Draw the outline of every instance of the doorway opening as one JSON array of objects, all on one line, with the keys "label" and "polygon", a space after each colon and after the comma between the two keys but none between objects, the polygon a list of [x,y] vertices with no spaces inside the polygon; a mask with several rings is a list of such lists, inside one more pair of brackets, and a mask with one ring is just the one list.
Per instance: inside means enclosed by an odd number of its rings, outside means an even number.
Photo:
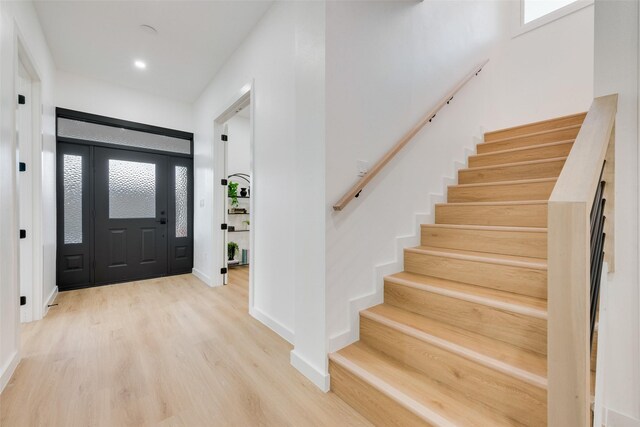
[{"label": "doorway opening", "polygon": [[57,109],[57,236],[57,280],[60,291],[192,272],[193,262],[193,134],[62,109]]},{"label": "doorway opening", "polygon": [[228,119],[224,126],[227,138],[225,142],[227,185],[227,195],[222,199],[226,205],[227,223],[226,238],[227,266],[228,270],[239,269],[233,277],[246,277],[246,283],[250,279],[249,275],[250,257],[251,205],[250,201],[252,196],[250,154],[250,104],[238,107],[235,115]]},{"label": "doorway opening", "polygon": [[215,140],[221,142],[214,145],[214,179],[216,183],[214,197],[219,207],[214,210],[215,222],[219,220],[222,225],[219,237],[213,239],[214,246],[213,251],[215,261],[220,267],[220,280],[217,284],[235,284],[249,287],[249,311],[252,312],[255,279],[254,274],[256,257],[253,249],[255,245],[255,199],[260,196],[256,192],[253,156],[254,149],[253,136],[254,110],[253,85],[247,83],[225,110],[214,120],[214,130]]}]

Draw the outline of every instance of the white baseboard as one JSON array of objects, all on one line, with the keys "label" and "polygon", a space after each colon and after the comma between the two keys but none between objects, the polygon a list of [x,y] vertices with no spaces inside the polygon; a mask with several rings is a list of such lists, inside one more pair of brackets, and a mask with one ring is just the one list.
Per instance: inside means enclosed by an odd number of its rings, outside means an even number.
[{"label": "white baseboard", "polygon": [[607,408],[606,412],[606,416],[604,426],[609,427],[640,427],[640,420],[628,416],[617,412]]},{"label": "white baseboard", "polygon": [[[335,352],[358,340],[359,340],[359,311],[382,303],[384,299],[384,277],[402,271],[404,267],[404,249],[419,245],[422,224],[430,224],[435,222],[435,204],[446,202],[447,186],[457,184],[457,173],[459,169],[466,167],[466,160],[470,154],[474,155],[475,151],[469,148],[465,148],[465,162],[454,161],[454,177],[443,177],[441,193],[429,193],[430,213],[421,213],[415,214],[415,230],[413,235],[400,236],[396,238],[396,255],[393,261],[376,265],[373,272],[375,287],[373,291],[367,294],[349,300],[349,327],[341,332],[329,337],[329,352]],[[481,141],[477,138],[473,138],[474,146]]]},{"label": "white baseboard", "polygon": [[294,332],[289,329],[285,326],[279,322],[263,312],[259,309],[255,307],[249,307],[249,314],[275,332],[283,338],[288,342],[293,345],[294,337]]},{"label": "white baseboard", "polygon": [[53,304],[58,295],[59,289],[58,291],[58,286],[55,286],[51,293],[50,294],[46,299],[42,308],[43,318],[47,315],[49,310],[49,306]]},{"label": "white baseboard", "polygon": [[328,392],[330,388],[330,377],[328,373],[325,373],[315,367],[298,354],[295,349],[290,352],[290,363],[300,372],[314,384],[324,392]]},{"label": "white baseboard", "polygon": [[15,371],[18,365],[20,360],[19,354],[16,350],[5,364],[0,372],[0,394],[9,382]]},{"label": "white baseboard", "polygon": [[192,274],[200,280],[210,287],[214,287],[211,278],[207,275],[199,270],[195,268],[192,269]]}]

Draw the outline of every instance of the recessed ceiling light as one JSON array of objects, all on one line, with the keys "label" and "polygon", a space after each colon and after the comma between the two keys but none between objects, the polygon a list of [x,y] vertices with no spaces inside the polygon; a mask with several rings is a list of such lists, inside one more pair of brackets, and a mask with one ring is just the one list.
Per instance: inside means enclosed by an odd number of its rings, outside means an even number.
[{"label": "recessed ceiling light", "polygon": [[135,67],[139,69],[146,69],[146,63],[144,61],[140,60],[135,60],[134,63]]}]

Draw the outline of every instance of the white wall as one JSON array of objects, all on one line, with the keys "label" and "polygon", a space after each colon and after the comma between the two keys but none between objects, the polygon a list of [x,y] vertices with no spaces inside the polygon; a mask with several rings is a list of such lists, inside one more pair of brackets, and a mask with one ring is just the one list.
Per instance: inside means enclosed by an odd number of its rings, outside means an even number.
[{"label": "white wall", "polygon": [[[593,27],[593,7],[589,7],[515,38],[511,37],[518,24],[518,2],[478,2],[458,1],[390,2],[329,2],[327,12],[327,185],[325,210],[327,219],[326,269],[329,348],[335,350],[357,339],[357,310],[382,301],[382,275],[402,270],[402,254],[397,245],[418,245],[416,214],[419,221],[428,222],[437,195],[445,192],[443,177],[455,178],[455,161],[466,163],[466,156],[482,136],[482,128],[489,130],[586,110],[592,101]],[[488,57],[490,62],[409,146],[343,212],[333,212],[331,207],[357,179],[356,160],[367,160],[372,164],[408,130],[477,63]],[[398,236],[415,236],[398,241]]]},{"label": "white wall", "polygon": [[[17,37],[19,37],[39,76],[42,96],[42,141],[35,141],[37,151],[42,150],[42,164],[33,163],[32,168],[42,168],[42,208],[44,212],[55,212],[55,136],[53,90],[55,74],[55,67],[31,2],[0,2],[0,106],[0,252],[2,256],[0,260],[0,390],[4,387],[19,359],[18,290],[18,240],[16,178],[17,161],[15,151],[15,117],[16,95],[14,84],[14,73],[17,69]],[[55,289],[55,240],[55,215],[43,215],[40,226],[43,231],[43,256],[45,263],[43,278],[45,290],[43,304],[47,303],[48,292]]]},{"label": "white wall", "polygon": [[[604,394],[604,406],[609,410],[608,425],[640,425],[640,295],[639,291],[638,214],[639,189],[638,156],[639,91],[640,7],[636,1],[611,1],[597,0],[595,7],[595,72],[594,87],[596,96],[614,93],[619,93],[616,125],[615,160],[616,166],[615,189],[615,272],[609,274],[607,302],[608,308],[607,331],[607,354],[611,356],[605,363]],[[624,415],[635,420],[635,424],[611,421]]]},{"label": "white wall", "polygon": [[[227,174],[240,173],[250,174],[250,121],[248,117],[243,117],[236,115],[227,121],[229,141],[227,155]],[[245,181],[239,181],[243,184]],[[241,184],[240,187],[245,186]]]},{"label": "white wall", "polygon": [[237,98],[243,87],[254,82],[251,104],[254,129],[252,201],[255,213],[251,226],[255,231],[252,268],[253,296],[249,312],[295,345],[295,364],[319,385],[325,387],[326,360],[324,322],[324,230],[322,208],[324,201],[324,170],[323,155],[324,97],[324,2],[284,2],[274,4],[243,43],[221,69],[194,105],[195,125],[195,237],[194,241],[195,261],[194,272],[213,285],[221,284],[222,234],[219,228],[222,218],[220,204],[224,196],[219,184],[219,158],[215,158],[214,122]]},{"label": "white wall", "polygon": [[593,5],[586,7],[543,26],[512,38],[518,27],[519,2],[505,2],[510,9],[507,16],[508,36],[491,59],[491,83],[488,89],[484,126],[489,130],[517,125],[530,121],[536,121],[587,110],[593,100],[593,58],[594,18]]},{"label": "white wall", "polygon": [[56,106],[69,109],[168,128],[191,132],[193,125],[192,108],[190,104],[115,85],[99,80],[62,71],[58,71],[56,75],[55,88],[55,96]]},{"label": "white wall", "polygon": [[[280,210],[290,208],[289,199],[281,197],[282,190],[287,191],[294,174],[289,165],[293,164],[293,153],[286,148],[293,138],[293,131],[287,126],[294,114],[293,103],[293,86],[287,83],[293,80],[293,21],[290,8],[279,4],[270,9],[254,30],[219,72],[194,105],[194,170],[195,228],[194,249],[195,253],[194,268],[214,284],[221,284],[218,272],[220,255],[211,253],[213,239],[221,239],[222,235],[218,227],[221,198],[214,198],[214,171],[215,160],[213,156],[215,143],[213,139],[214,121],[233,102],[240,89],[255,79],[255,93],[252,102],[255,138],[254,159],[255,174],[252,193],[256,209],[261,211],[254,224],[256,244],[255,253],[277,253],[281,257],[288,252],[281,249],[293,247],[293,235],[282,231],[290,228],[290,219]],[[291,263],[269,263],[258,257],[254,266],[256,283],[256,310],[264,311],[277,324],[282,326],[282,332],[292,338],[293,320],[293,308],[288,297],[293,294],[292,278],[293,270]],[[275,222],[267,222],[261,218],[275,218]],[[273,204],[274,196],[280,202]]]},{"label": "white wall", "polygon": [[326,187],[325,157],[326,125],[326,51],[325,47],[326,33],[326,2],[295,2],[295,97],[294,138],[290,147],[295,151],[295,176],[292,185],[295,189],[294,221],[294,239],[295,329],[295,347],[291,354],[291,363],[323,390],[328,391],[329,381],[327,361],[326,316],[325,306],[326,300],[325,216],[323,211]]}]

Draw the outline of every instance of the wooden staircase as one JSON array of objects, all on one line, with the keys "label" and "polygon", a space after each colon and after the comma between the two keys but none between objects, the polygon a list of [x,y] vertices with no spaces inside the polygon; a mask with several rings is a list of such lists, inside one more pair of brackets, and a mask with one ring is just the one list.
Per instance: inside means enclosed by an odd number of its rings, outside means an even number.
[{"label": "wooden staircase", "polygon": [[422,225],[421,246],[404,250],[404,271],[384,278],[384,303],[360,312],[360,341],[330,355],[331,390],[377,425],[392,426],[432,425],[438,426],[544,426],[547,419],[547,202],[585,116],[578,114],[484,134],[485,142],[477,145],[477,155],[469,157],[469,168],[459,171],[458,184],[448,188],[448,203],[435,205],[436,224]]}]

